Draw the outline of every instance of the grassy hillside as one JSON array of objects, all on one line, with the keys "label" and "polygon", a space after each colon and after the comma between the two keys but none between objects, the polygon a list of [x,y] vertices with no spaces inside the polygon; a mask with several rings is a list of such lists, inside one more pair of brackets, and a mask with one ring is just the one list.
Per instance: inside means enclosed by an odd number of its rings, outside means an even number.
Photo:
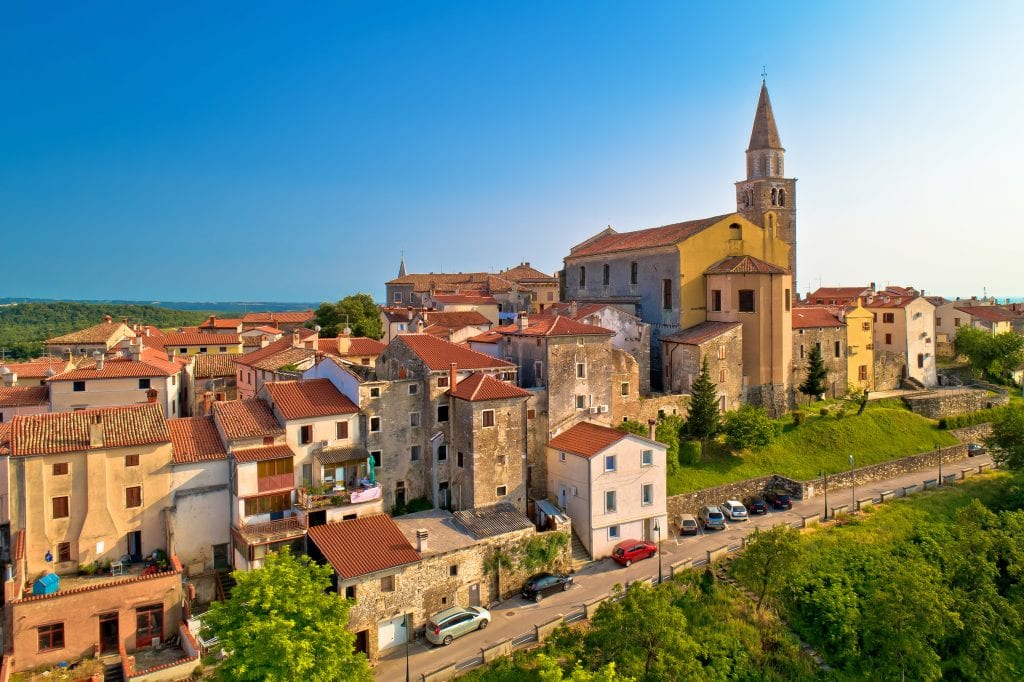
[{"label": "grassy hillside", "polygon": [[668,481],[668,494],[676,494],[775,473],[800,480],[814,479],[820,472],[835,473],[849,469],[848,455],[854,454],[856,466],[865,466],[957,443],[956,439],[948,433],[937,428],[935,422],[911,413],[898,399],[871,402],[862,416],[856,416],[855,410],[840,419],[832,414],[824,416],[809,412],[804,424],[796,426],[790,416],[783,419],[783,433],[767,448],[733,455],[721,445],[713,444],[708,447],[700,463],[694,466],[682,466]]},{"label": "grassy hillside", "polygon": [[0,348],[8,350],[7,357],[24,358],[35,356],[43,352],[42,340],[97,324],[102,321],[104,315],[110,315],[115,319],[128,318],[133,323],[148,324],[163,328],[198,324],[209,315],[209,311],[185,311],[146,305],[124,304],[97,304],[73,302],[34,302],[0,307]]}]

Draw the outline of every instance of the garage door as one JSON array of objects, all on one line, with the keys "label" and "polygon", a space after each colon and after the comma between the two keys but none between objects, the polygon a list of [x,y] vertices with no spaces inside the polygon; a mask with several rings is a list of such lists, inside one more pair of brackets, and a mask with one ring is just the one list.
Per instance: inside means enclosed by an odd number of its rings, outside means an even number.
[{"label": "garage door", "polygon": [[378,627],[378,650],[383,650],[396,645],[404,644],[407,638],[406,629],[404,625],[405,616],[403,615],[390,620],[381,622]]}]

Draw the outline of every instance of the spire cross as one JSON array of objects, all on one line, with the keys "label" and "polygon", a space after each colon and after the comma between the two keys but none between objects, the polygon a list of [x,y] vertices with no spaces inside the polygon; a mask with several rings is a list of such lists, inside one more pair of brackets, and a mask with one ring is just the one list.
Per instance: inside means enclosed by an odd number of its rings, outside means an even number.
[{"label": "spire cross", "polygon": [[763,82],[766,78],[766,68],[764,64],[762,67],[762,70],[761,75]]}]

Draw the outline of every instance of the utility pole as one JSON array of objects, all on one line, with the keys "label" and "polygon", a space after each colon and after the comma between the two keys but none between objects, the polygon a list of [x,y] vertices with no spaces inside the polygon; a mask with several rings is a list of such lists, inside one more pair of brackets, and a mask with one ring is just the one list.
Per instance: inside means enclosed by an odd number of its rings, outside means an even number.
[{"label": "utility pole", "polygon": [[828,520],[828,477],[827,472],[820,472],[819,475],[823,477],[824,481],[824,513],[823,520]]},{"label": "utility pole", "polygon": [[849,461],[851,469],[851,513],[856,512],[856,492],[855,494],[856,483],[854,465],[854,458],[853,454],[849,454]]}]

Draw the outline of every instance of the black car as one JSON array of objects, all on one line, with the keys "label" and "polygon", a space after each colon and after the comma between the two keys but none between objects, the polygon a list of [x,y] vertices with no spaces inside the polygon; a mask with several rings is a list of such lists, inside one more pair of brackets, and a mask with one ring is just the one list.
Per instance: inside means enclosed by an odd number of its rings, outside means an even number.
[{"label": "black car", "polygon": [[764,498],[760,496],[752,496],[742,500],[747,509],[749,514],[757,514],[759,515],[766,514],[768,510],[768,506]]},{"label": "black car", "polygon": [[522,589],[522,596],[535,602],[540,602],[543,596],[554,592],[565,591],[569,590],[573,582],[573,577],[568,575],[562,574],[541,573],[533,576],[527,580]]},{"label": "black car", "polygon": [[766,495],[767,502],[773,509],[780,510],[787,510],[792,509],[791,495],[781,492],[771,492]]},{"label": "black car", "polygon": [[970,443],[967,447],[968,456],[970,457],[979,456],[985,454],[986,450],[982,445],[975,443]]}]

